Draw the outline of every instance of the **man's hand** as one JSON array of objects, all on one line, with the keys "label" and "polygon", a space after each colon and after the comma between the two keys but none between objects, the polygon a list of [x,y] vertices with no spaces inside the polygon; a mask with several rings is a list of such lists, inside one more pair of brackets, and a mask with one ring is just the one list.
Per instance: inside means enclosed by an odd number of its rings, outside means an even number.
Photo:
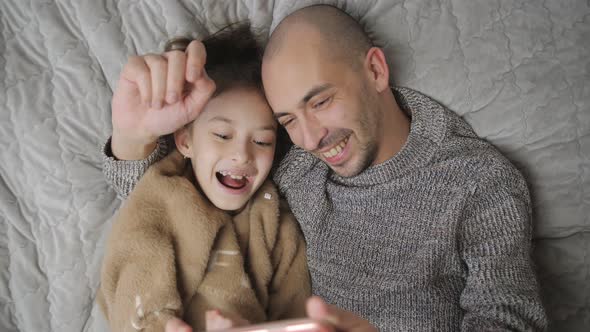
[{"label": "man's hand", "polygon": [[353,313],[328,304],[319,297],[313,296],[306,302],[306,310],[308,317],[319,321],[323,321],[329,323],[322,332],[340,331],[353,332],[378,332],[377,328],[373,326],[366,320]]},{"label": "man's hand", "polygon": [[155,147],[156,141],[160,136],[170,134],[174,132],[195,119],[202,110],[215,90],[215,84],[207,75],[204,69],[206,58],[206,51],[201,41],[192,41],[188,46],[186,52],[173,51],[158,55],[132,56],[122,70],[112,101],[112,115],[113,135],[111,143],[112,152],[118,159],[129,160],[145,159]]}]

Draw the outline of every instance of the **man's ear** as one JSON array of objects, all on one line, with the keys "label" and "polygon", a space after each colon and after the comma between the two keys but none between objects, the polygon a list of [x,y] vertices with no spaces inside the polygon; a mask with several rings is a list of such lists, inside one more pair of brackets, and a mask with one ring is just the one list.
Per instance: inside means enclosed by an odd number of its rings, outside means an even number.
[{"label": "man's ear", "polygon": [[192,126],[186,126],[174,132],[174,138],[176,146],[179,151],[183,156],[191,158],[191,134]]},{"label": "man's ear", "polygon": [[369,75],[369,80],[374,83],[375,88],[379,93],[389,88],[389,68],[385,56],[384,52],[378,47],[371,47],[367,53],[365,59],[365,67]]}]

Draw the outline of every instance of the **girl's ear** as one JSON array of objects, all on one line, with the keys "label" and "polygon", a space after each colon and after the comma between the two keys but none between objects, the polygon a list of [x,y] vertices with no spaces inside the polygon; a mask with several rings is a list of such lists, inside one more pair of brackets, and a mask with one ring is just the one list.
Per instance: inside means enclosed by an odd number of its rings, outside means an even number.
[{"label": "girl's ear", "polygon": [[174,138],[176,146],[180,153],[184,156],[190,158],[191,156],[191,130],[192,126],[186,126],[174,132]]}]

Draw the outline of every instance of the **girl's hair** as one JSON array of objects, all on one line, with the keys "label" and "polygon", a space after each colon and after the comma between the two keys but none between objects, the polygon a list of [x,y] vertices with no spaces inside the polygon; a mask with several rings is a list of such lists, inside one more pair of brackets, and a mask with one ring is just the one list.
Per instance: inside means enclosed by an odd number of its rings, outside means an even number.
[{"label": "girl's hair", "polygon": [[[202,40],[207,53],[205,69],[210,78],[215,82],[216,88],[213,97],[217,96],[225,91],[235,88],[253,88],[263,92],[261,73],[263,50],[261,44],[252,31],[249,23],[235,23],[224,28]],[[277,133],[277,143],[275,151],[275,167],[279,162],[292,144],[284,128],[279,126]],[[165,51],[176,49],[184,50],[192,39],[188,38],[176,38],[171,40],[166,44]]]},{"label": "girl's hair", "polygon": [[[249,23],[238,23],[230,25],[207,37],[202,42],[207,52],[205,69],[209,77],[215,82],[216,86],[214,97],[230,89],[241,87],[258,89],[262,91],[261,69],[263,50],[261,45],[252,31],[250,27]],[[176,49],[183,50],[183,47],[177,45],[184,45],[184,49],[190,43],[191,39],[187,38],[176,38],[171,40],[166,44],[165,51]]]}]

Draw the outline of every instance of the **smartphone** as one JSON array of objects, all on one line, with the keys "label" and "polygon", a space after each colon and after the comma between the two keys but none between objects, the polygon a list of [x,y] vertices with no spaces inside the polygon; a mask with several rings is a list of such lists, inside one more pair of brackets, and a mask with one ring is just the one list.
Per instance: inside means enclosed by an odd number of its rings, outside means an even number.
[{"label": "smartphone", "polygon": [[315,332],[331,330],[325,323],[321,323],[318,321],[310,319],[292,319],[288,320],[276,321],[243,327],[229,329],[227,330],[223,330],[223,332]]}]

